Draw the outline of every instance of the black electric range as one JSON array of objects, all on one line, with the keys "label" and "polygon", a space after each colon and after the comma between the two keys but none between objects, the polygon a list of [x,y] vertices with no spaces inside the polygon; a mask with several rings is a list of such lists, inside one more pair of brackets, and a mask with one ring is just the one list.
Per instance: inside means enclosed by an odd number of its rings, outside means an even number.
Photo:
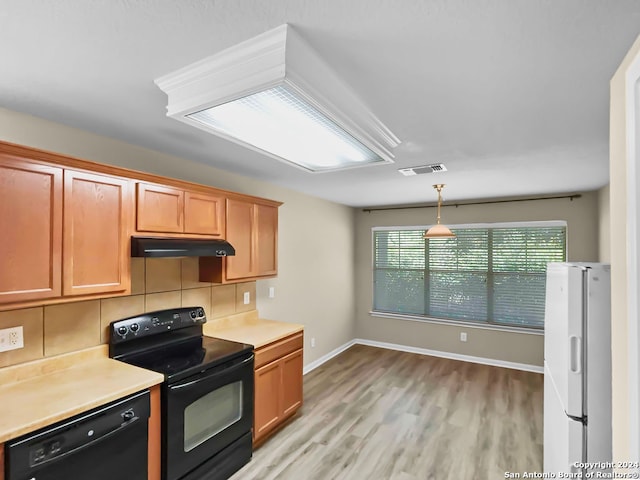
[{"label": "black electric range", "polygon": [[197,335],[168,345],[158,346],[150,350],[146,350],[112,357],[136,366],[164,374],[166,381],[170,383],[229,362],[238,357],[252,352],[253,346],[211,337]]},{"label": "black electric range", "polygon": [[166,377],[162,387],[162,480],[225,480],[251,459],[252,452],[251,431],[253,424],[254,359],[252,345],[203,336],[202,325],[207,321],[203,307],[185,307],[152,312],[112,322],[110,326],[110,357],[140,367],[161,373]]}]

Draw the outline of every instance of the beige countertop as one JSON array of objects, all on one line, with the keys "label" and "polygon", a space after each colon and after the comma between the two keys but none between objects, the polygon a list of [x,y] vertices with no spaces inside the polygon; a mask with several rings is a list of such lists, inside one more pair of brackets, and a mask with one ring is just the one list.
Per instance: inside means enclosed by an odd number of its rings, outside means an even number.
[{"label": "beige countertop", "polygon": [[17,437],[144,389],[161,383],[164,379],[163,375],[108,358],[107,347],[103,345],[82,351],[0,369],[0,443]]},{"label": "beige countertop", "polygon": [[302,332],[304,328],[303,324],[298,324],[258,318],[257,311],[253,311],[224,318],[212,320],[203,325],[203,330],[205,335],[218,338],[250,344],[258,348],[298,332]]}]

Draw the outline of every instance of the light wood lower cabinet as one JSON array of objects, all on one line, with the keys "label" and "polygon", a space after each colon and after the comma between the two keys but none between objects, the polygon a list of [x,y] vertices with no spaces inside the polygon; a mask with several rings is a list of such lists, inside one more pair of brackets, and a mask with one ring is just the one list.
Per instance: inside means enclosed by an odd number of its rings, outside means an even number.
[{"label": "light wood lower cabinet", "polygon": [[298,333],[255,350],[255,386],[253,442],[255,447],[261,443],[300,408],[303,402],[303,333]]},{"label": "light wood lower cabinet", "polygon": [[160,384],[150,388],[150,417],[148,423],[148,480],[161,480],[161,397]]},{"label": "light wood lower cabinet", "polygon": [[303,350],[299,349],[283,358],[280,362],[281,363],[283,384],[282,399],[282,407],[284,418],[292,415],[301,407],[303,399]]},{"label": "light wood lower cabinet", "polygon": [[281,401],[281,385],[282,369],[279,361],[275,361],[260,368],[255,370],[255,394],[254,417],[254,442],[277,425],[281,417],[282,409],[280,405]]}]

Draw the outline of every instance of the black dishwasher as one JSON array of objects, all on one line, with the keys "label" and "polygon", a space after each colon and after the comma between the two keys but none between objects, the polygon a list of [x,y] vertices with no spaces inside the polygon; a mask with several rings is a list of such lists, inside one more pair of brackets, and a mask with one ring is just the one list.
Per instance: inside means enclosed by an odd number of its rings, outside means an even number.
[{"label": "black dishwasher", "polygon": [[150,414],[149,391],[143,391],[8,442],[5,444],[6,466],[6,480],[62,480],[81,479],[104,480],[124,479],[131,480],[147,480],[148,420]]}]

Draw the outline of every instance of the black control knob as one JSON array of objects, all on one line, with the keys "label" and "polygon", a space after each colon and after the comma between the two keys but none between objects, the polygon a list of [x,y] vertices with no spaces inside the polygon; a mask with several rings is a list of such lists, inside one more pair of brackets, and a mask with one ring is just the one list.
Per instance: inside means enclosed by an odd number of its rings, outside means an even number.
[{"label": "black control knob", "polygon": [[204,317],[205,315],[204,309],[202,308],[198,308],[197,311],[197,316],[200,317]]},{"label": "black control knob", "polygon": [[129,326],[130,330],[135,333],[140,329],[139,324],[135,323],[134,323]]},{"label": "black control knob", "polygon": [[128,410],[124,412],[121,415],[124,421],[128,421],[134,418],[135,416],[135,412],[132,410]]},{"label": "black control knob", "polygon": [[124,325],[117,328],[117,333],[122,336],[124,337],[126,334],[128,330],[128,328]]},{"label": "black control knob", "polygon": [[190,311],[190,316],[193,320],[194,319],[197,317],[197,314],[195,310],[191,310],[193,311]]}]

